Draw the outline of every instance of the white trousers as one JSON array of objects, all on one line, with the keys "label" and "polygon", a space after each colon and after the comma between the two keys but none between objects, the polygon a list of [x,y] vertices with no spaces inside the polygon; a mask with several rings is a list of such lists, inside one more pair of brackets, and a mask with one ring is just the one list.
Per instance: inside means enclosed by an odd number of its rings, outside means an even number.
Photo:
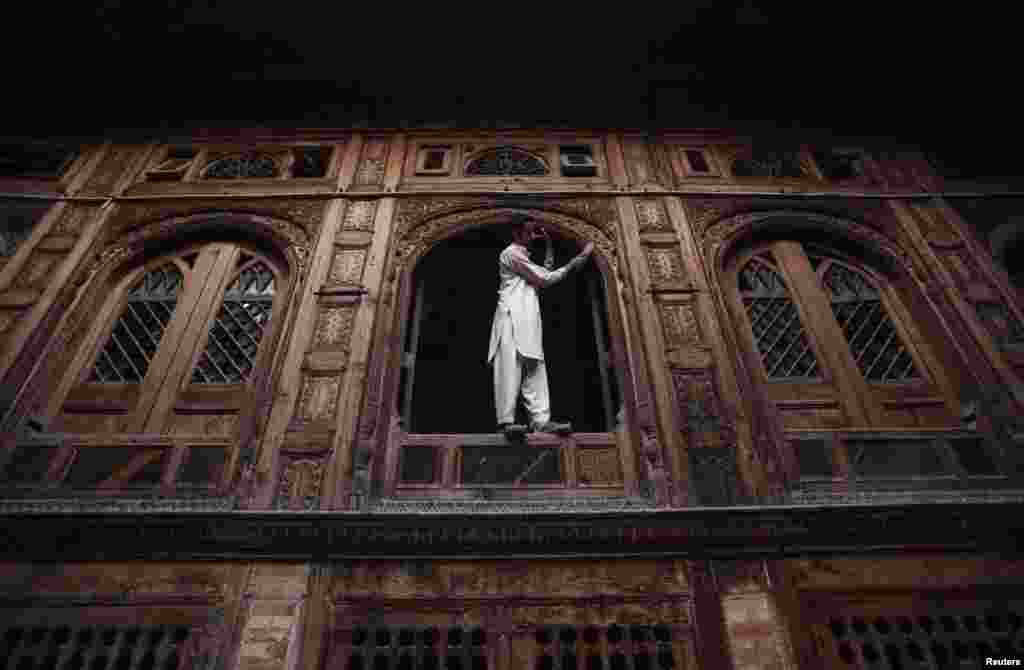
[{"label": "white trousers", "polygon": [[492,362],[494,378],[495,405],[498,424],[515,422],[515,412],[517,397],[521,394],[532,424],[547,423],[550,419],[549,391],[544,360],[525,358],[519,354],[515,345],[511,318],[506,315],[500,319],[500,338]]}]

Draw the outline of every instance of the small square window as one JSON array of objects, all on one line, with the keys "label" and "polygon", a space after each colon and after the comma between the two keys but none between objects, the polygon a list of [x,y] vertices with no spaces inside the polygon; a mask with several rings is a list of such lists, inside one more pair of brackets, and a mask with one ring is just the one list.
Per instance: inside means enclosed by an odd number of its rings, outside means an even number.
[{"label": "small square window", "polygon": [[293,150],[294,156],[294,161],[291,175],[295,178],[321,178],[325,176],[329,168],[333,151],[331,146],[313,146],[311,147],[298,147]]},{"label": "small square window", "polygon": [[597,175],[597,167],[592,155],[591,147],[586,145],[563,145],[560,150],[562,172],[563,176],[574,177],[592,177]]},{"label": "small square window", "polygon": [[682,159],[682,167],[686,176],[690,177],[697,176],[717,176],[719,174],[706,150],[699,148],[682,148],[680,152]]},{"label": "small square window", "polygon": [[416,174],[421,175],[445,175],[450,172],[451,160],[451,148],[446,146],[427,146],[420,149],[417,162]]}]

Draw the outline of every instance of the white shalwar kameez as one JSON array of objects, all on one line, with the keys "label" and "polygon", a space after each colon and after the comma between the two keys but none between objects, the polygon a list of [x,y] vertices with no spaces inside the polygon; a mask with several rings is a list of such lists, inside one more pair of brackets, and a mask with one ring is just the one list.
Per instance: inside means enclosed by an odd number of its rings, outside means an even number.
[{"label": "white shalwar kameez", "polygon": [[562,280],[569,271],[569,265],[550,272],[530,261],[527,248],[514,242],[499,255],[499,298],[492,326],[488,357],[488,362],[493,365],[495,394],[495,404],[498,424],[514,423],[516,399],[521,391],[531,421],[534,425],[547,423],[550,419],[549,392],[543,353],[541,318],[537,289],[550,286]]}]

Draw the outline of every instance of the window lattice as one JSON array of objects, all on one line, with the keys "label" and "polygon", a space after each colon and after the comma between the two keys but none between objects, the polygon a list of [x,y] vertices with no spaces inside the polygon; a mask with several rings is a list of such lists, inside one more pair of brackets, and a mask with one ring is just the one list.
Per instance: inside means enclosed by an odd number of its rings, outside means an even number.
[{"label": "window lattice", "polygon": [[905,668],[984,668],[986,658],[1020,658],[1024,653],[1024,638],[1020,613],[1012,611],[1001,611],[989,606],[972,610],[950,611],[947,607],[930,614],[915,616],[906,615],[869,617],[836,616],[828,624],[833,651],[846,668],[868,668],[880,670],[893,670]]},{"label": "window lattice", "polygon": [[533,176],[542,176],[547,174],[547,170],[543,162],[528,153],[518,150],[505,148],[491,151],[473,160],[466,168],[466,175],[477,176],[505,176],[510,175]]},{"label": "window lattice", "polygon": [[346,670],[452,670],[487,670],[488,664],[486,645],[487,637],[485,631],[479,628],[453,627],[445,629],[410,626],[359,627],[352,631],[351,646]]},{"label": "window lattice", "polygon": [[225,293],[223,301],[209,333],[206,346],[191,377],[193,383],[241,383],[247,379],[254,365],[261,338],[270,318],[275,287],[273,272],[264,262],[257,262],[244,267]]},{"label": "window lattice", "polygon": [[264,178],[272,178],[278,176],[278,166],[271,156],[260,154],[249,154],[226,157],[216,160],[207,167],[204,173],[204,178],[219,179]]},{"label": "window lattice", "polygon": [[739,274],[740,291],[765,371],[769,378],[813,378],[818,376],[818,363],[809,343],[795,305],[781,277],[767,265],[755,259],[749,262]]},{"label": "window lattice", "polygon": [[109,383],[138,383],[142,381],[174,311],[183,282],[183,276],[176,266],[168,264],[145,274],[129,291],[126,305],[93,368],[89,381]]},{"label": "window lattice", "polygon": [[534,670],[667,670],[679,667],[672,648],[672,630],[666,625],[637,625],[625,626],[614,624],[609,626],[549,626],[538,629],[535,633],[537,648]]},{"label": "window lattice", "polygon": [[886,312],[879,293],[864,277],[850,269],[837,263],[831,263],[824,273],[823,282],[830,299],[832,310],[850,346],[852,353],[863,376],[870,381],[901,381],[919,377],[910,354],[900,339],[895,327]]},{"label": "window lattice", "polygon": [[63,626],[10,627],[2,630],[0,641],[0,670],[178,670],[181,666],[182,648],[190,634],[189,628],[180,627],[161,627],[87,626]]}]

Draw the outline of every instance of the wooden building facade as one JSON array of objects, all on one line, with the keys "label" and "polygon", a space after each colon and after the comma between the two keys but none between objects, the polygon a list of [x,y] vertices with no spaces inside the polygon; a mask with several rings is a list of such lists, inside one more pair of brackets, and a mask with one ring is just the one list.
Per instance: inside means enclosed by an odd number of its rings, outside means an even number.
[{"label": "wooden building facade", "polygon": [[[1024,243],[1024,205],[1007,187],[950,179],[917,151],[873,143],[838,146],[789,143],[711,131],[405,129],[188,136],[149,144],[5,142],[0,174],[0,533],[0,668],[612,670],[979,667],[984,658],[1024,658],[1024,516],[1024,280],[1017,258]],[[487,346],[497,287],[496,259],[520,213],[536,218],[551,232],[559,265],[592,241],[593,262],[541,296],[554,417],[575,422],[571,436],[532,434],[520,445],[496,433]]]}]

